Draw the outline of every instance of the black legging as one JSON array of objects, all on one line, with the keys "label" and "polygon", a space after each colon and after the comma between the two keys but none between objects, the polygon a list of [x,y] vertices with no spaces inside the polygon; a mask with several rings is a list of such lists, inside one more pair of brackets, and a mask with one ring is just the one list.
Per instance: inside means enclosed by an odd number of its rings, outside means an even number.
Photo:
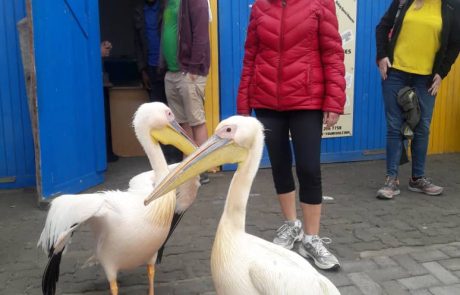
[{"label": "black legging", "polygon": [[282,194],[291,192],[295,190],[295,184],[292,171],[292,155],[289,137],[289,131],[292,139],[296,164],[296,170],[299,183],[299,198],[302,203],[314,205],[322,203],[322,190],[320,160],[322,127],[323,113],[318,110],[310,110],[288,111],[281,112],[265,109],[256,109],[255,112],[257,117],[265,127],[265,139],[272,168],[273,177],[277,194]]}]

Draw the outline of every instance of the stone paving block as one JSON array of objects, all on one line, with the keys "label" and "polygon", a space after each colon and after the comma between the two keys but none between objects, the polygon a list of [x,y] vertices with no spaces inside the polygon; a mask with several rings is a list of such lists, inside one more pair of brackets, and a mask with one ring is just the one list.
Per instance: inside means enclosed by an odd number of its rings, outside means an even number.
[{"label": "stone paving block", "polygon": [[411,225],[403,221],[399,220],[393,220],[391,223],[396,229],[404,231],[409,231],[414,230],[414,227]]},{"label": "stone paving block", "polygon": [[409,293],[412,295],[433,295],[429,290],[425,289],[421,289],[419,290],[413,290]]},{"label": "stone paving block", "polygon": [[410,295],[409,291],[398,282],[396,281],[387,281],[382,284],[382,286],[385,292],[390,295]]},{"label": "stone paving block", "polygon": [[382,243],[391,247],[399,247],[403,245],[403,242],[402,242],[392,235],[388,234],[385,233],[378,236],[378,237]]},{"label": "stone paving block", "polygon": [[435,295],[456,295],[460,294],[460,284],[455,284],[457,285],[438,287],[430,288],[430,291]]},{"label": "stone paving block", "polygon": [[394,267],[398,266],[398,262],[397,264],[394,260],[387,256],[379,256],[377,257],[373,257],[374,262],[376,262],[380,267],[385,268],[390,267]]},{"label": "stone paving block", "polygon": [[399,279],[398,282],[405,286],[407,288],[411,290],[421,289],[433,287],[439,285],[440,283],[434,276],[430,275],[425,275],[421,276],[417,276],[409,278]]},{"label": "stone paving block", "polygon": [[341,295],[366,295],[368,294],[363,294],[357,287],[353,286],[347,286],[339,288],[339,291]]},{"label": "stone paving block", "polygon": [[405,255],[398,255],[391,257],[404,268],[409,271],[410,274],[418,276],[419,275],[423,275],[428,273],[428,270],[421,265],[416,262],[412,257],[407,254],[403,254]]},{"label": "stone paving block", "polygon": [[358,257],[358,253],[351,248],[350,246],[344,245],[340,245],[340,247],[336,247],[335,249],[335,253],[334,254],[338,255],[340,259],[340,257],[347,257],[350,259],[357,259]]},{"label": "stone paving block", "polygon": [[390,248],[385,248],[380,250],[374,251],[365,251],[360,253],[360,257],[363,258],[369,258],[382,256],[386,256],[390,257],[398,255],[402,255],[410,253],[414,251],[413,249],[409,247],[403,246],[404,247]]},{"label": "stone paving block", "polygon": [[365,273],[351,273],[347,275],[353,283],[365,294],[374,294],[376,295],[383,294],[383,290],[375,281],[374,282],[370,276]]},{"label": "stone paving block", "polygon": [[439,260],[448,259],[449,257],[445,254],[442,252],[438,250],[432,250],[430,251],[425,251],[415,252],[410,254],[416,261],[421,262],[426,262]]},{"label": "stone paving block", "polygon": [[413,230],[415,231],[395,231],[393,234],[396,238],[400,240],[415,239],[419,239],[423,237],[424,235],[419,231]]},{"label": "stone paving block", "polygon": [[369,242],[363,242],[353,243],[351,246],[353,249],[359,252],[366,251],[383,249],[386,246],[380,241],[373,241]]},{"label": "stone paving block", "polygon": [[460,249],[457,247],[452,246],[448,246],[440,249],[440,250],[449,256],[453,258],[460,258]]},{"label": "stone paving block", "polygon": [[369,232],[367,229],[357,229],[353,231],[354,236],[359,240],[366,242],[375,241],[379,239],[374,235],[370,233]]},{"label": "stone paving block", "polygon": [[358,260],[354,261],[344,261],[342,264],[342,270],[347,273],[360,272],[365,272],[373,269],[377,269],[378,267],[376,263],[371,260]]},{"label": "stone paving block", "polygon": [[411,276],[409,272],[401,267],[402,266],[398,266],[396,267],[392,267],[367,271],[366,273],[375,281],[379,283],[392,280],[410,277]]},{"label": "stone paving block", "polygon": [[319,270],[321,274],[322,274],[330,280],[336,287],[340,287],[350,285],[353,283],[351,281],[345,273],[341,271],[335,272],[327,271],[323,271]]},{"label": "stone paving block", "polygon": [[399,240],[404,244],[402,245],[411,246],[424,246],[428,244],[424,241],[423,237],[419,238],[404,238]]},{"label": "stone paving block", "polygon": [[447,285],[458,283],[460,282],[460,279],[451,273],[443,267],[443,266],[436,262],[426,262],[428,263],[423,263],[423,266],[432,274],[443,283]]}]

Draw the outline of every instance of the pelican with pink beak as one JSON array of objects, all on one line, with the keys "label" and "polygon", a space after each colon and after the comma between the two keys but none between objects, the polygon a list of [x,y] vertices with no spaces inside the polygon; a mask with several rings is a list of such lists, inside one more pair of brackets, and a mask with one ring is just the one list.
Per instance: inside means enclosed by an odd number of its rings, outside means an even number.
[{"label": "pelican with pink beak", "polygon": [[245,232],[246,209],[252,183],[258,170],[264,143],[263,126],[259,121],[251,117],[234,116],[222,121],[217,127],[214,135],[166,176],[156,187],[145,201],[146,206],[191,178],[213,167],[228,163],[236,163],[238,167],[230,184],[224,209],[217,230],[211,254],[211,272],[217,294],[230,295],[242,294],[251,295],[261,294],[318,295],[324,294],[335,295],[340,294],[338,290],[327,278],[322,275],[306,260],[296,253]]}]

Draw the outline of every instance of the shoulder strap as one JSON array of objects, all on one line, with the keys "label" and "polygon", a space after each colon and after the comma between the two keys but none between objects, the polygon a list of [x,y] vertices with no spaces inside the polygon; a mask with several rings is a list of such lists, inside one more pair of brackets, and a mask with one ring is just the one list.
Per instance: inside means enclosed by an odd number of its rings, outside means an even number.
[{"label": "shoulder strap", "polygon": [[396,22],[399,18],[401,11],[405,4],[406,4],[407,0],[400,0],[399,3],[400,1],[398,8],[398,10],[396,14],[394,23],[396,23]]},{"label": "shoulder strap", "polygon": [[393,38],[394,29],[396,24],[399,19],[401,12],[403,8],[407,2],[407,0],[399,0],[399,3],[397,13],[396,13],[392,28],[391,29],[388,35],[388,38],[391,42],[392,36]]}]

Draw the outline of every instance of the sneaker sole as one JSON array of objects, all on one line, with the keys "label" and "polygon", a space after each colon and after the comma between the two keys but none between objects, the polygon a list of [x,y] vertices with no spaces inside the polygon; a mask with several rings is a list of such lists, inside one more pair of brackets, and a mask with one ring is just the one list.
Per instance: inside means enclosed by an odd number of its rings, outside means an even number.
[{"label": "sneaker sole", "polygon": [[378,192],[377,193],[376,197],[379,199],[385,200],[389,200],[394,199],[394,196],[396,196],[400,194],[400,190],[398,190],[390,197],[385,195]]},{"label": "sneaker sole", "polygon": [[312,260],[317,267],[323,270],[336,270],[340,269],[340,264],[326,265],[319,263],[311,254],[306,251],[301,248],[300,246],[298,251],[301,256],[307,259]]},{"label": "sneaker sole", "polygon": [[420,189],[409,186],[408,185],[408,189],[413,192],[422,193],[432,196],[436,196],[441,194],[443,193],[443,189],[442,188],[440,192],[430,193],[432,192],[426,192]]}]

